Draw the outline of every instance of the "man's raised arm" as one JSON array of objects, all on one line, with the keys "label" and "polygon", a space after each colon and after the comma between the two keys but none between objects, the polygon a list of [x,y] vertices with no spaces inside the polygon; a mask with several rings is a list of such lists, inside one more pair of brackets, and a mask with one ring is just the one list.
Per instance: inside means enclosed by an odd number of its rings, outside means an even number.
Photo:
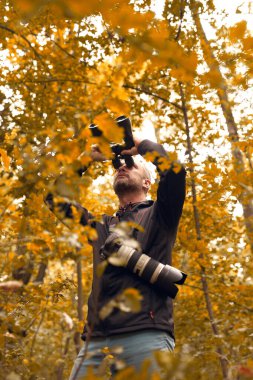
[{"label": "man's raised arm", "polygon": [[[52,212],[61,220],[68,219],[73,219],[74,215],[74,209],[78,211],[80,218],[79,222],[84,226],[87,225],[89,220],[92,219],[92,215],[91,215],[86,208],[82,207],[79,203],[75,202],[56,201],[53,193],[49,192],[46,196],[44,201]],[[101,161],[105,160],[104,156],[103,156],[98,147],[94,146],[91,151],[90,156],[92,161]],[[85,173],[88,167],[82,167],[77,170],[77,175],[81,176]]]},{"label": "man's raised arm", "polygon": [[144,155],[149,152],[154,152],[158,153],[157,158],[152,162],[156,165],[160,178],[157,194],[157,212],[158,220],[160,223],[168,228],[176,228],[182,213],[183,206],[185,198],[185,182],[186,172],[183,166],[176,162],[171,161],[171,167],[166,170],[161,170],[159,167],[159,157],[168,157],[168,163],[169,161],[169,157],[162,145],[146,140],[139,143],[137,149],[139,154]]}]

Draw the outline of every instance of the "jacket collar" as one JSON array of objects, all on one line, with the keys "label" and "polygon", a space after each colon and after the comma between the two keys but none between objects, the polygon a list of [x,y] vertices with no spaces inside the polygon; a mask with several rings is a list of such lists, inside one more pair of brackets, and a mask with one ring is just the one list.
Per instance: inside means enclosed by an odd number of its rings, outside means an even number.
[{"label": "jacket collar", "polygon": [[118,211],[116,212],[116,216],[121,216],[127,212],[135,212],[143,208],[150,207],[153,203],[153,201],[151,200],[145,200],[147,201],[138,202],[134,203],[130,202],[123,207],[120,207]]}]

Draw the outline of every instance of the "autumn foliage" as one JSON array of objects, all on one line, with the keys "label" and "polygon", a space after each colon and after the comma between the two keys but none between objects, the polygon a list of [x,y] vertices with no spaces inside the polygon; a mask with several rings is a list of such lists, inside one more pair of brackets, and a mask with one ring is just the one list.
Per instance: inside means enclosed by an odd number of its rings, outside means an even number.
[{"label": "autumn foliage", "polygon": [[[96,238],[93,228],[79,225],[80,211],[76,208],[72,220],[51,212],[43,200],[49,192],[53,192],[57,200],[80,203],[98,218],[104,213],[112,214],[117,208],[117,201],[111,189],[112,168],[110,142],[120,142],[123,135],[113,120],[123,114],[130,117],[136,132],[148,119],[157,139],[172,155],[176,152],[187,168],[187,197],[174,251],[173,264],[188,273],[187,284],[181,288],[175,303],[176,350],[174,355],[156,354],[165,379],[241,379],[253,378],[253,366],[250,328],[252,285],[253,217],[253,146],[252,129],[253,36],[243,16],[246,11],[253,13],[246,1],[237,10],[238,20],[229,27],[224,14],[216,9],[212,0],[166,0],[161,18],[157,16],[149,0],[120,1],[38,0],[7,0],[0,3],[0,126],[0,227],[1,231],[0,318],[0,379],[16,380],[25,379],[66,379],[81,344],[79,337],[86,315],[92,276],[92,253],[88,240]],[[138,307],[140,296],[130,289],[122,299],[126,310]],[[117,378],[147,379],[147,363],[139,375],[126,367]],[[90,156],[92,144],[98,144],[108,161],[93,163]],[[103,131],[102,137],[92,137],[88,127],[94,121]],[[76,171],[83,166],[89,167],[81,178]],[[157,184],[155,180],[150,195],[155,198]],[[105,352],[106,360],[115,360],[112,354]],[[87,378],[95,378],[91,372]]]}]

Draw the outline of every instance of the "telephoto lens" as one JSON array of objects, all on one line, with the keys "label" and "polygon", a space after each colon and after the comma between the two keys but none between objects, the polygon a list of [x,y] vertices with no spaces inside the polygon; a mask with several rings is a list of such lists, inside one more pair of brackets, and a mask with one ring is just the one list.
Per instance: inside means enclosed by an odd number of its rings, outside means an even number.
[{"label": "telephoto lens", "polygon": [[187,276],[184,272],[167,264],[163,264],[155,260],[149,256],[141,252],[136,251],[134,248],[123,244],[123,240],[115,233],[110,234],[101,250],[101,258],[108,258],[108,261],[114,265],[122,266],[125,267],[140,277],[165,293],[169,296],[174,299],[178,292],[178,287],[174,284],[180,285],[184,284]]}]

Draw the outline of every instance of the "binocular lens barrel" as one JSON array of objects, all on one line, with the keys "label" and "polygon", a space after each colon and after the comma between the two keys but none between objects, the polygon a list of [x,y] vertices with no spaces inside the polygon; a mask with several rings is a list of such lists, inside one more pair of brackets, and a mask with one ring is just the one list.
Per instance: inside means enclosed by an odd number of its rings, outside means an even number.
[{"label": "binocular lens barrel", "polygon": [[132,128],[130,119],[124,116],[121,116],[117,118],[116,121],[118,125],[119,126],[124,128],[124,135],[125,149],[130,149],[135,145],[134,142],[132,132]]},{"label": "binocular lens barrel", "polygon": [[99,129],[97,125],[93,124],[92,123],[89,127],[89,128],[91,132],[93,137],[100,137],[102,135],[102,131]]},{"label": "binocular lens barrel", "polygon": [[123,159],[125,160],[125,163],[128,168],[132,168],[130,167],[134,166],[134,160],[132,156],[128,155],[123,155],[125,156],[116,156],[112,161],[112,163],[113,165],[116,170],[118,169],[124,164]]},{"label": "binocular lens barrel", "polygon": [[[132,148],[135,144],[133,138],[132,131],[131,122],[129,118],[123,115],[119,117],[116,120],[118,126],[123,128],[124,130],[124,145],[122,145],[111,143],[111,149],[114,154],[114,159],[113,157],[112,163],[115,169],[118,169],[123,165],[122,160],[125,160],[126,165],[129,169],[130,168],[134,165],[134,161],[131,155],[121,155],[122,150],[127,149],[127,150]],[[91,124],[89,127],[93,137],[98,137],[102,136],[103,133],[96,124]]]}]

